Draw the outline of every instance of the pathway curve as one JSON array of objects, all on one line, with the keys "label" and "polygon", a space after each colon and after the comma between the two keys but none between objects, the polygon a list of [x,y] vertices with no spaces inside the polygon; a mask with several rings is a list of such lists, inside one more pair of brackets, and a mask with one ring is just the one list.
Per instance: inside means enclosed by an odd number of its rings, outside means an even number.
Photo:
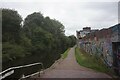
[{"label": "pathway curve", "polygon": [[[104,73],[94,71],[94,70],[80,66],[76,61],[75,56],[75,48],[73,48],[75,47],[71,48],[68,54],[67,58],[65,58],[65,59],[61,61],[62,60],[56,61],[56,63],[52,65],[49,69],[46,70],[44,74],[41,75],[41,78],[111,78],[111,77]],[[34,77],[36,77],[35,75]]]}]

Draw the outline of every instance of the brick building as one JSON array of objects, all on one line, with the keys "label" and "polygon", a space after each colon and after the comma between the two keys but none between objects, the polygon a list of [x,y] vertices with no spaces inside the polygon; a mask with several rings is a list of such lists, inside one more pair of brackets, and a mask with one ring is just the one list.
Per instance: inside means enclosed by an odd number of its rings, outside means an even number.
[{"label": "brick building", "polygon": [[120,74],[120,24],[118,24],[116,25],[106,29],[96,30],[87,34],[84,36],[80,38],[78,36],[78,45],[87,52],[91,55],[96,55],[101,58],[102,58],[104,63],[108,66],[112,68],[114,68],[115,72]]}]

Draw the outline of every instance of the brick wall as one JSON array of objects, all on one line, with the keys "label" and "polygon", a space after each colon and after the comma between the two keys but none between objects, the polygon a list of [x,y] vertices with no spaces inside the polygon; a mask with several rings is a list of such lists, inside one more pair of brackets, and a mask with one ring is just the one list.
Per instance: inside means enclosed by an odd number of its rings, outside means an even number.
[{"label": "brick wall", "polygon": [[101,57],[106,65],[111,66],[112,66],[113,62],[113,55],[112,51],[113,53],[112,48],[112,42],[120,42],[120,24],[118,24],[109,28],[100,30],[92,33],[88,34],[83,38],[82,39],[79,45],[80,45],[81,49],[82,48],[91,55],[95,55],[98,56],[99,59]]}]

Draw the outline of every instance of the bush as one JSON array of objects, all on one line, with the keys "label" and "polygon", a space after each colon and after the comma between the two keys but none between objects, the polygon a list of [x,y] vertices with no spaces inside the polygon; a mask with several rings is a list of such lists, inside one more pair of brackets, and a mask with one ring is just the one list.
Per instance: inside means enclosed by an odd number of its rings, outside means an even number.
[{"label": "bush", "polygon": [[20,46],[16,44],[11,44],[8,42],[4,43],[3,44],[3,51],[2,49],[3,53],[3,56],[2,54],[3,58],[3,62],[10,60],[15,60],[13,59],[24,57],[25,55],[25,51],[22,46]]}]

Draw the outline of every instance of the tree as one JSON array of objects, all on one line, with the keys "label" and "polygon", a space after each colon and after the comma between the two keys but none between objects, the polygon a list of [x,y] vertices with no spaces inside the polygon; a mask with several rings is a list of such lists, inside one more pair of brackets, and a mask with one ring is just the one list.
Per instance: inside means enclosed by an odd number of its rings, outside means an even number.
[{"label": "tree", "polygon": [[[65,33],[64,26],[60,21],[53,19],[48,18],[50,17],[45,17],[39,12],[35,12],[31,14],[26,17],[23,23],[23,28],[21,25],[22,18],[20,16],[17,12],[18,11],[7,9],[3,9],[3,19],[2,24],[3,22],[3,38],[2,42],[3,46],[3,62],[6,62],[16,60],[20,58],[28,58],[28,61],[33,62],[43,62],[48,68],[55,60],[60,58],[62,53],[68,48],[74,46],[76,41],[76,40],[75,36],[65,36],[64,31]],[[27,61],[26,64],[28,63]]]},{"label": "tree", "polygon": [[68,37],[70,40],[71,41],[70,44],[71,47],[75,45],[76,43],[76,37],[73,35],[72,35]]},{"label": "tree", "polygon": [[20,36],[19,32],[20,34],[21,27],[21,23],[22,19],[21,16],[16,12],[18,11],[7,9],[2,9],[2,33],[3,37],[2,35],[2,41],[5,42],[7,41],[19,43]]}]

